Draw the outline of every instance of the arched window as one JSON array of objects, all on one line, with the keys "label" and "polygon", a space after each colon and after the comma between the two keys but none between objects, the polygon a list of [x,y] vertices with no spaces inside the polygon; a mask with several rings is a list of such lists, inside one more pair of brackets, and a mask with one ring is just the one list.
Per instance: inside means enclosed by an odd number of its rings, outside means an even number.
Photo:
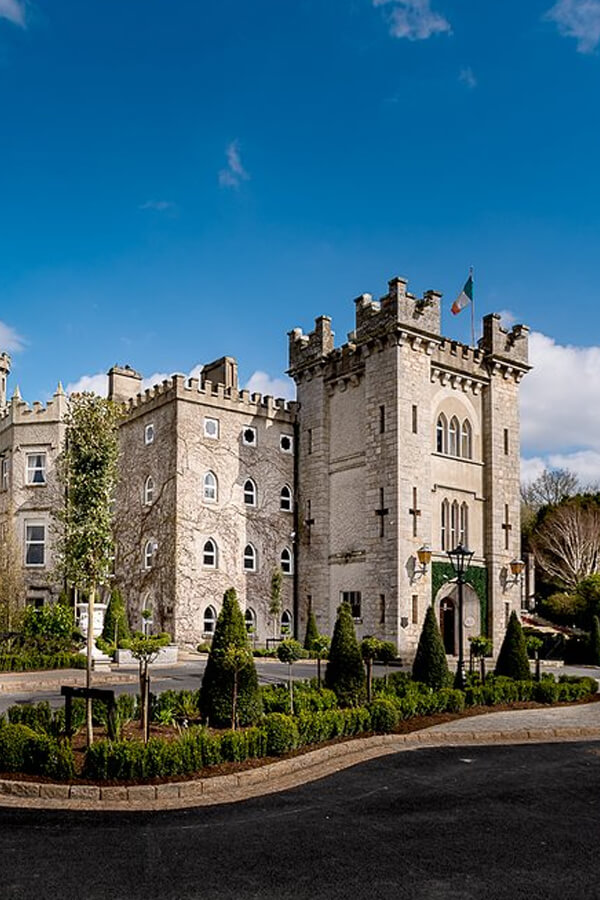
[{"label": "arched window", "polygon": [[448,500],[443,500],[441,507],[441,538],[440,542],[442,551],[449,549],[448,545],[449,537],[449,518],[450,512]]},{"label": "arched window", "polygon": [[245,621],[246,631],[250,634],[256,634],[256,624],[257,622],[255,610],[249,607],[245,610]]},{"label": "arched window", "polygon": [[448,454],[452,456],[459,456],[459,438],[460,428],[458,419],[456,417],[452,417],[449,425],[448,434]]},{"label": "arched window", "polygon": [[443,413],[438,417],[436,429],[436,449],[438,453],[447,453],[448,438],[447,429],[447,420]]},{"label": "arched window", "polygon": [[257,568],[257,552],[254,546],[250,543],[245,546],[243,557],[243,570],[249,572],[255,572]]},{"label": "arched window", "polygon": [[155,488],[154,481],[152,476],[148,476],[145,482],[144,487],[144,504],[148,506],[152,505],[154,498],[154,492]]},{"label": "arched window", "polygon": [[243,492],[244,494],[244,503],[247,505],[256,507],[257,503],[257,490],[255,482],[251,479],[247,479],[244,484]]},{"label": "arched window", "polygon": [[215,541],[211,538],[206,541],[203,548],[203,566],[209,568],[217,568],[218,560],[218,549]]},{"label": "arched window", "polygon": [[468,547],[469,536],[468,531],[468,506],[466,502],[463,502],[460,508],[460,520],[459,541],[463,547]]},{"label": "arched window", "polygon": [[453,501],[451,508],[450,535],[450,550],[454,549],[457,545],[458,541],[459,525],[459,506],[457,501]]},{"label": "arched window", "polygon": [[284,485],[280,492],[280,510],[291,512],[292,510],[292,493],[290,488],[288,485]]},{"label": "arched window", "polygon": [[293,574],[293,564],[291,551],[287,547],[282,550],[280,558],[280,564],[283,574],[288,575]]},{"label": "arched window", "polygon": [[287,609],[283,611],[281,618],[281,631],[282,635],[292,635],[292,613]]},{"label": "arched window", "polygon": [[156,552],[158,548],[158,543],[153,539],[151,539],[146,542],[144,549],[144,568],[148,570],[152,568],[153,564],[153,559]]},{"label": "arched window", "polygon": [[203,631],[205,635],[210,635],[214,634],[217,616],[214,607],[208,606],[205,610],[203,618]]},{"label": "arched window", "polygon": [[218,496],[218,485],[216,476],[211,470],[204,475],[203,490],[203,494],[205,502],[211,502],[216,503]]},{"label": "arched window", "polygon": [[469,420],[465,419],[462,424],[461,431],[461,448],[460,455],[466,459],[472,459],[472,428]]}]

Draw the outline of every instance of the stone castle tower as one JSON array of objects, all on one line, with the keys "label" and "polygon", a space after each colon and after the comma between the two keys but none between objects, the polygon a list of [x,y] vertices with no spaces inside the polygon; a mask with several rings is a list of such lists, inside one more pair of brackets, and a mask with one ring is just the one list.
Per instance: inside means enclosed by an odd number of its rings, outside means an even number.
[{"label": "stone castle tower", "polygon": [[[420,299],[407,292],[407,281],[396,277],[379,303],[366,293],[356,299],[356,326],[345,344],[335,348],[330,318],[320,317],[309,336],[295,328],[290,334],[290,371],[298,391],[298,604],[302,621],[312,606],[320,631],[331,634],[337,607],[342,600],[351,602],[359,636],[371,634],[393,641],[406,656],[415,650],[427,605],[433,602],[448,653],[456,652],[458,629],[456,589],[447,552],[461,542],[475,552],[465,588],[465,634],[490,634],[497,650],[511,609],[521,609],[521,584],[510,573],[510,563],[520,552],[519,465],[520,456],[518,386],[528,367],[528,328],[518,325],[507,333],[497,315],[486,316],[480,345],[475,349],[443,338],[440,333],[440,293],[429,291]],[[422,566],[416,553],[423,547],[432,548],[431,564]]]}]

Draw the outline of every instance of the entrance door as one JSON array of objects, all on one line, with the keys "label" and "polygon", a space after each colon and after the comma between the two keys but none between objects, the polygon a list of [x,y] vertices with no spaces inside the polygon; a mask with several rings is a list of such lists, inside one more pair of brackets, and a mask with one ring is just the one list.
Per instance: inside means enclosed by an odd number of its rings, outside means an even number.
[{"label": "entrance door", "polygon": [[448,655],[455,655],[455,604],[452,598],[448,597],[442,600],[440,606],[440,628],[445,650]]}]

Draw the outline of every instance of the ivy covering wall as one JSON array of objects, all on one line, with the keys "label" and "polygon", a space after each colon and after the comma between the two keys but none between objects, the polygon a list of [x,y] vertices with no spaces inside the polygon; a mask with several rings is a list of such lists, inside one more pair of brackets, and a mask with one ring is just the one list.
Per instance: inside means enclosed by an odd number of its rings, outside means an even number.
[{"label": "ivy covering wall", "polygon": [[[489,636],[488,629],[488,575],[486,567],[470,566],[465,575],[465,581],[475,590],[480,602],[480,612],[482,628],[482,633]],[[432,603],[433,603],[441,587],[448,582],[454,581],[456,577],[452,565],[448,562],[432,562]]]}]

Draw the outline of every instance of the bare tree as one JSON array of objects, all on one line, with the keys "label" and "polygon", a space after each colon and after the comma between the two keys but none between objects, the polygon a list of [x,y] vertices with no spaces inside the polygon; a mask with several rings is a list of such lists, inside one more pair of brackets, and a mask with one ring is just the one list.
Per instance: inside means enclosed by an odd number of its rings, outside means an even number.
[{"label": "bare tree", "polygon": [[556,468],[558,469],[546,469],[533,481],[521,484],[521,498],[524,505],[530,513],[535,513],[547,505],[556,505],[584,490],[577,475],[568,469]]},{"label": "bare tree", "polygon": [[600,561],[600,505],[591,499],[587,501],[574,499],[558,506],[547,513],[536,527],[530,541],[534,553],[536,564],[549,580],[556,581],[570,590],[574,590],[582,579],[599,571]]}]

